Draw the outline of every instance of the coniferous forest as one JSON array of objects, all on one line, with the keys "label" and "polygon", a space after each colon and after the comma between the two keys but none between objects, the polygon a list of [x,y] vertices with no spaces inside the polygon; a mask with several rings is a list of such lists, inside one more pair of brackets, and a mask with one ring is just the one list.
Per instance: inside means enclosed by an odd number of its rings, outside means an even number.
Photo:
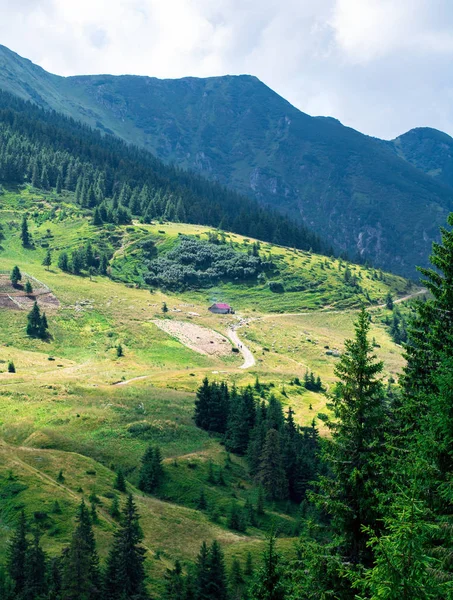
[{"label": "coniferous forest", "polygon": [[[271,528],[261,562],[236,561],[227,569],[221,545],[203,543],[194,564],[169,566],[165,575],[165,595],[167,599],[321,599],[358,600],[399,599],[436,600],[453,598],[453,482],[453,231],[442,229],[442,243],[434,245],[430,269],[420,270],[431,297],[416,304],[413,317],[407,322],[406,365],[399,387],[384,386],[382,379],[383,364],[375,356],[369,333],[371,316],[362,308],[355,325],[355,333],[336,366],[337,385],[329,394],[331,417],[325,417],[331,435],[321,440],[315,426],[307,428],[296,426],[291,408],[285,411],[269,389],[259,383],[240,389],[205,378],[197,393],[194,411],[195,425],[218,437],[230,453],[245,457],[251,475],[261,491],[257,506],[241,512],[232,510],[229,527],[243,532],[251,518],[260,519],[264,499],[300,503],[304,518],[296,550],[291,559],[279,551],[279,527]],[[47,556],[41,548],[39,530],[30,526],[24,508],[10,541],[0,581],[0,597],[6,600],[148,599],[140,521],[132,495],[113,501],[111,513],[118,525],[107,559],[100,561],[92,528],[97,519],[95,501],[89,509],[82,501],[74,525],[72,537],[61,556]],[[166,474],[159,448],[151,446],[143,457],[139,484],[144,493],[155,493]],[[121,493],[126,490],[124,478],[119,472],[115,486]],[[198,509],[206,509],[206,501],[201,492]]]},{"label": "coniferous forest", "polygon": [[171,165],[166,165],[146,151],[126,144],[112,135],[104,135],[53,111],[47,111],[0,90],[0,182],[8,185],[28,183],[38,189],[74,192],[76,202],[82,207],[94,211],[94,223],[98,225],[105,223],[128,224],[133,216],[139,217],[146,223],[157,219],[210,225],[278,244],[333,254],[331,250],[311,231],[274,211],[259,207],[257,202]]},{"label": "coniferous forest", "polygon": [[[32,287],[41,283],[13,262],[3,274],[4,297],[21,292],[25,310],[20,334],[13,329],[21,304],[11,319],[12,342],[2,343],[5,380],[12,389],[27,369],[36,374],[38,403],[50,389],[61,406],[74,391],[77,362],[67,355],[57,362],[49,348],[54,338],[61,343],[57,350],[64,355],[64,329],[87,341],[78,356],[85,366],[97,351],[102,360],[95,368],[110,368],[121,381],[107,380],[111,387],[149,377],[133,367],[127,381],[123,364],[137,356],[167,374],[162,364],[174,352],[180,361],[175,368],[190,399],[190,432],[183,419],[176,425],[148,414],[143,402],[133,400],[134,422],[127,421],[127,406],[120,401],[112,408],[128,429],[108,430],[114,444],[151,440],[138,465],[127,455],[128,470],[99,453],[99,464],[111,474],[109,506],[101,508],[97,493],[66,489],[79,503],[69,536],[59,538],[59,552],[47,552],[42,534],[59,536],[61,530],[44,531],[47,514],[18,503],[0,515],[0,525],[9,539],[0,545],[6,559],[0,566],[0,600],[150,600],[157,588],[165,600],[453,600],[453,213],[432,250],[431,267],[419,269],[426,294],[406,310],[388,293],[382,318],[390,339],[403,349],[406,363],[399,381],[387,376],[371,331],[376,312],[358,309],[354,332],[340,353],[331,346],[320,347],[307,331],[291,347],[293,369],[295,352],[313,353],[314,361],[288,383],[299,393],[326,399],[327,413],[316,413],[302,427],[285,389],[284,375],[275,383],[223,381],[219,373],[238,372],[241,344],[231,346],[222,371],[211,369],[210,357],[189,354],[188,349],[141,325],[152,326],[150,300],[156,299],[161,324],[183,312],[176,305],[175,294],[207,291],[202,301],[208,304],[214,286],[266,282],[273,296],[285,298],[285,282],[265,279],[280,276],[278,258],[260,254],[260,241],[241,253],[209,231],[208,241],[180,234],[178,244],[161,256],[151,238],[140,242],[147,286],[145,316],[130,333],[121,319],[92,317],[101,304],[86,298],[69,305],[70,287],[110,282],[102,305],[124,302],[109,269],[113,250],[74,233],[71,246],[49,248],[51,229],[42,237],[41,222],[13,205],[6,209],[0,237],[45,277],[50,274],[67,282],[60,299],[68,320],[58,316],[59,298],[45,311]],[[204,224],[279,245],[331,255],[332,251],[316,234],[287,217],[258,205],[255,201],[161,161],[141,149],[0,91],[0,181],[11,195],[26,188],[29,199],[39,190],[48,213],[70,202],[94,230],[162,222]],[[223,489],[230,507],[221,514],[202,486],[180,506],[208,520],[228,536],[262,542],[261,558],[251,553],[229,560],[222,540],[210,538],[197,547],[196,559],[182,561],[145,545],[137,499],[178,504],[167,483],[170,469],[181,468],[173,454],[167,457],[153,437],[174,443],[179,431],[197,437],[203,452],[211,443],[228,456],[224,468],[207,461],[207,484]],[[88,443],[75,451],[63,435],[55,441],[45,430],[36,432],[25,418],[27,434],[20,437],[12,426],[7,444],[36,448],[98,455]],[[384,286],[383,278],[343,266],[340,260],[337,268],[354,312],[353,296],[369,281]],[[326,355],[336,360],[334,386],[313,371]],[[80,405],[68,416],[54,419],[55,428],[74,421],[96,429]],[[146,564],[163,554],[166,572],[155,587]],[[52,374],[53,362],[75,380],[42,383],[39,369]],[[89,395],[99,424],[109,403],[98,403],[99,384],[90,384]],[[255,342],[263,357],[274,351],[271,375],[279,376],[277,348],[264,346],[255,332]],[[11,470],[5,483],[14,500],[26,488]],[[234,461],[243,471],[234,488],[227,480]],[[194,295],[177,299],[193,320]],[[31,394],[7,392],[18,405],[31,402]],[[135,298],[118,310],[134,312],[135,322],[140,320]],[[62,467],[54,483],[63,487],[66,481]],[[190,388],[191,368],[202,374]],[[15,342],[27,351],[9,356]],[[56,499],[52,509],[54,516],[63,510]],[[149,338],[156,345],[158,358],[151,354]],[[296,282],[308,291],[313,280]],[[101,552],[98,540],[109,526]],[[142,345],[138,353],[133,345],[135,334]],[[254,491],[242,503],[241,490]],[[322,272],[332,268],[323,255]],[[127,262],[127,247],[116,248]],[[322,313],[327,304],[309,304]],[[311,252],[302,259],[311,264]],[[188,469],[199,468],[189,460]]]}]

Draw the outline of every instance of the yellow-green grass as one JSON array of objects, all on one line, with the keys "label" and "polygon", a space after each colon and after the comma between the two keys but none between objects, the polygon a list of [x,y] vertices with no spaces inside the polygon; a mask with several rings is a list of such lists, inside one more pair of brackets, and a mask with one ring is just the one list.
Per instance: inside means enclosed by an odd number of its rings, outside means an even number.
[{"label": "yellow-green grass", "polygon": [[[109,514],[112,493],[118,495],[121,504],[126,496],[114,490],[112,472],[93,460],[78,454],[52,450],[15,447],[0,442],[0,557],[6,550],[7,542],[19,510],[25,509],[28,519],[41,529],[43,546],[50,555],[56,555],[69,543],[77,509],[83,498],[88,505],[94,493],[98,500],[97,506],[98,522],[94,527],[100,556],[102,561],[106,558],[117,523]],[[205,513],[141,494],[138,490],[129,484],[128,491],[133,493],[140,514],[144,538],[143,544],[147,551],[146,568],[152,584],[151,589],[158,592],[162,589],[163,575],[166,568],[171,567],[177,558],[184,563],[193,562],[203,541],[219,540],[226,552],[229,564],[232,556],[245,558],[246,552],[251,551],[257,559],[264,546],[264,536],[257,531],[259,537],[253,534],[243,535],[229,531],[221,524],[213,523]],[[282,540],[282,547],[288,552],[292,551],[292,540]],[[59,470],[63,470],[63,480],[58,478]],[[59,511],[55,511],[55,501],[59,506]]]},{"label": "yellow-green grass", "polygon": [[[294,312],[336,304],[345,307],[358,301],[343,284],[338,261],[272,246],[273,257],[284,262],[289,277],[317,278],[328,275],[324,289],[272,295],[267,286],[225,284],[215,289],[171,294],[132,287],[105,277],[81,277],[64,273],[53,264],[48,271],[41,263],[48,243],[55,264],[59,249],[71,249],[90,240],[113,250],[121,269],[114,276],[133,279],[138,258],[134,256],[134,242],[151,235],[161,251],[173,247],[181,233],[206,239],[210,228],[183,224],[134,225],[109,231],[95,229],[83,212],[62,200],[56,205],[51,193],[45,200],[29,190],[0,197],[0,219],[7,235],[0,253],[0,271],[10,271],[14,265],[48,285],[61,303],[59,308],[47,311],[51,337],[48,341],[32,340],[25,334],[26,312],[0,309],[0,439],[0,487],[10,485],[9,471],[27,488],[10,497],[0,499],[0,526],[7,534],[21,505],[26,505],[30,515],[37,511],[49,512],[55,498],[62,502],[63,514],[51,514],[43,543],[54,554],[68,541],[77,503],[93,491],[101,498],[100,523],[96,528],[101,555],[105,557],[114,527],[107,513],[115,467],[123,467],[141,512],[146,546],[150,549],[148,565],[154,580],[161,580],[163,571],[176,558],[193,560],[203,540],[221,539],[228,558],[261,552],[265,528],[275,519],[286,536],[297,523],[297,514],[284,515],[286,506],[269,506],[261,530],[250,528],[245,536],[226,529],[226,515],[233,500],[242,505],[248,497],[256,501],[256,489],[251,483],[244,460],[234,456],[232,465],[226,462],[226,453],[218,441],[193,425],[194,392],[204,377],[245,385],[260,381],[274,384],[273,391],[286,406],[292,405],[299,423],[308,426],[314,418],[324,434],[318,413],[325,412],[326,397],[289,383],[296,377],[302,378],[306,369],[314,371],[329,388],[335,382],[334,367],[339,359],[326,354],[325,346],[343,351],[345,338],[352,337],[355,312],[315,312],[297,316],[269,314],[273,311]],[[209,357],[194,352],[155,326],[151,320],[164,317],[161,303],[166,302],[170,310],[166,318],[190,321],[189,312],[199,313],[192,321],[225,334],[238,315],[212,315],[207,309],[212,300],[228,300],[250,321],[237,331],[258,359],[254,369],[240,370],[241,356]],[[142,496],[136,489],[140,459],[149,442],[160,444],[165,460],[166,478],[157,498]],[[373,309],[372,335],[379,346],[375,353],[386,362],[386,376],[399,374],[403,364],[400,348],[393,343],[380,322],[380,309]],[[384,281],[374,278],[371,270],[350,266],[362,275],[361,284],[376,302],[390,290],[401,295],[411,287],[401,278],[384,275]],[[18,235],[22,210],[35,214],[29,221],[36,249],[23,249]],[[202,487],[210,505],[220,507],[220,523],[213,523],[206,514],[194,510]],[[225,467],[226,487],[207,482],[210,460],[217,470]],[[251,242],[234,234],[227,237],[243,252]],[[62,220],[49,213],[54,206],[64,206],[66,216]],[[292,551],[293,539],[281,540],[283,550]],[[64,469],[65,485],[55,482],[60,467]],[[14,360],[17,373],[6,373],[8,360]],[[121,342],[125,355],[118,359],[115,348]],[[4,547],[4,541],[0,543],[0,563]],[[267,255],[268,245],[262,244],[262,252]]]}]

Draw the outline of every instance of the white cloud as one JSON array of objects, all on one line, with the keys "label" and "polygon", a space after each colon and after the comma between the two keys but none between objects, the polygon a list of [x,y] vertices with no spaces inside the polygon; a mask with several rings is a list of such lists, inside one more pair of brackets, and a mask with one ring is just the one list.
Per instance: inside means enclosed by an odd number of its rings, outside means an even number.
[{"label": "white cloud", "polygon": [[453,50],[453,4],[448,0],[274,0],[77,0],[0,0],[0,39],[2,43],[50,71],[63,75],[99,73],[123,74],[128,73],[161,77],[204,76],[246,72],[254,74],[301,109],[312,114],[329,114],[365,132],[382,136],[391,136],[417,125],[431,125],[453,133],[453,117],[450,100],[453,93],[453,85],[448,78]]}]

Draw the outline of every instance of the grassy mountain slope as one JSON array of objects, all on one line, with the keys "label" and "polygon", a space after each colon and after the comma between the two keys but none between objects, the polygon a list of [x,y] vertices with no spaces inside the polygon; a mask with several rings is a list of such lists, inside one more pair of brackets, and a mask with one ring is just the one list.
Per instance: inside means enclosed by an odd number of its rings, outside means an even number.
[{"label": "grassy mountain slope", "polygon": [[[343,280],[346,269],[356,272],[361,285],[375,304],[381,302],[389,290],[396,296],[411,292],[411,285],[400,278],[313,254],[262,244],[259,252],[273,255],[285,281],[297,280],[315,283],[325,275],[325,285],[292,292],[273,293],[264,284],[250,281],[221,282],[214,288],[171,292],[143,289],[138,242],[152,238],[161,256],[178,246],[182,234],[201,241],[220,233],[206,227],[173,223],[94,227],[91,216],[72,203],[72,195],[25,188],[5,192],[1,197],[0,219],[5,235],[0,252],[1,286],[15,263],[27,274],[49,286],[60,305],[45,306],[52,336],[48,341],[32,340],[25,333],[27,309],[0,308],[0,395],[1,399],[0,446],[0,562],[18,510],[24,505],[44,532],[43,545],[53,555],[68,542],[77,503],[97,494],[99,521],[95,528],[101,555],[105,557],[116,524],[109,515],[115,468],[123,467],[142,516],[148,567],[155,595],[160,595],[163,572],[177,559],[193,561],[202,540],[220,539],[229,563],[235,555],[243,560],[249,550],[257,557],[269,524],[275,520],[282,534],[281,547],[291,553],[300,518],[297,509],[284,503],[266,504],[266,513],[258,527],[248,527],[246,534],[232,531],[227,528],[227,516],[233,501],[243,506],[248,498],[256,503],[257,489],[249,477],[244,460],[233,456],[231,464],[218,440],[195,427],[192,418],[195,391],[205,375],[243,385],[259,380],[269,385],[285,406],[293,406],[299,423],[308,425],[313,418],[322,429],[318,414],[325,411],[325,396],[294,385],[294,378],[303,376],[306,368],[320,374],[326,387],[334,381],[333,371],[337,358],[324,347],[342,350],[345,337],[351,335],[355,307],[365,296]],[[243,323],[238,332],[252,350],[258,362],[252,370],[239,369],[243,359],[235,355],[201,355],[157,327],[152,321],[195,323],[226,336],[229,325]],[[65,274],[55,265],[58,253],[101,240],[112,251],[111,277]],[[166,480],[156,497],[145,496],[137,490],[139,460],[149,442],[161,445],[165,461]],[[378,315],[385,309],[374,306],[372,330],[378,352],[390,367],[385,376],[396,376],[402,367],[401,349],[393,344]],[[211,297],[233,301],[240,315],[212,315],[206,310]],[[19,240],[20,220],[27,213],[34,246],[23,248]],[[225,232],[225,238],[237,253],[246,253],[253,240]],[[195,508],[202,487],[210,505],[219,508],[218,518]],[[224,468],[225,486],[208,483],[209,463],[213,462],[215,472]],[[52,251],[53,263],[48,269],[41,264],[48,248]],[[288,312],[310,311],[299,316],[271,312],[282,306]],[[7,373],[7,360],[13,360],[17,373]],[[118,358],[114,349],[120,341],[125,356]],[[166,302],[170,311],[164,316],[160,307]],[[59,469],[63,469],[64,481],[57,481]],[[54,510],[55,499],[60,503],[61,513]],[[318,311],[335,305],[335,312]]]},{"label": "grassy mountain slope", "polygon": [[388,145],[343,126],[333,119],[314,118],[300,112],[255,78],[250,76],[171,80],[128,76],[114,77],[106,75],[63,78],[51,75],[3,47],[0,51],[0,86],[16,94],[79,119],[102,131],[112,132],[126,140],[147,148],[166,161],[194,170],[302,220],[353,256],[369,257],[375,264],[400,273],[414,274],[414,264],[424,264],[432,241],[452,206],[450,192],[442,180],[436,181],[400,157]]}]

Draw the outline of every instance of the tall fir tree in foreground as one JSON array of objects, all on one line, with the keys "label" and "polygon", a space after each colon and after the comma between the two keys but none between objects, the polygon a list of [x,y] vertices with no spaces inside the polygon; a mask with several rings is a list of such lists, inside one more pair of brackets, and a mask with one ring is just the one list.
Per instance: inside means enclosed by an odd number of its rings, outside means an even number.
[{"label": "tall fir tree in foreground", "polygon": [[[430,572],[434,582],[442,583],[453,597],[453,401],[453,233],[451,229],[441,228],[441,243],[434,243],[430,261],[434,268],[420,269],[425,278],[424,282],[432,295],[427,301],[416,303],[416,313],[409,326],[409,338],[406,347],[407,364],[402,382],[402,395],[397,407],[397,434],[393,444],[396,468],[394,502],[397,506],[403,503],[405,497],[412,494],[416,505],[424,507],[423,516],[418,514],[418,528],[424,533],[418,538],[419,555],[413,554],[414,570],[417,566],[421,581],[424,574]],[[407,513],[394,511],[392,526],[397,531],[407,524]],[[448,224],[453,227],[453,214],[448,217]],[[433,562],[437,564],[435,570],[429,566]],[[401,448],[404,453],[405,460],[401,460]]]},{"label": "tall fir tree in foreground", "polygon": [[105,574],[105,595],[110,600],[148,600],[148,596],[145,583],[146,579],[144,567],[146,550],[140,543],[144,537],[139,524],[139,516],[132,495],[129,495],[123,511],[120,529],[115,533],[113,546],[108,556]]},{"label": "tall fir tree in foreground", "polygon": [[387,475],[384,471],[385,435],[387,424],[387,415],[383,387],[379,377],[383,367],[382,362],[376,360],[369,338],[370,320],[366,310],[362,308],[355,326],[355,338],[345,342],[345,350],[335,371],[339,380],[332,398],[333,419],[327,423],[331,431],[331,440],[326,442],[323,456],[330,473],[321,477],[312,498],[319,511],[330,521],[331,543],[327,540],[318,545],[307,543],[306,555],[308,575],[305,579],[305,588],[308,598],[317,598],[308,594],[316,592],[321,598],[333,586],[339,585],[335,592],[339,599],[354,599],[356,591],[352,584],[358,573],[372,564],[373,557],[369,542],[371,533],[381,529],[380,497]]}]

